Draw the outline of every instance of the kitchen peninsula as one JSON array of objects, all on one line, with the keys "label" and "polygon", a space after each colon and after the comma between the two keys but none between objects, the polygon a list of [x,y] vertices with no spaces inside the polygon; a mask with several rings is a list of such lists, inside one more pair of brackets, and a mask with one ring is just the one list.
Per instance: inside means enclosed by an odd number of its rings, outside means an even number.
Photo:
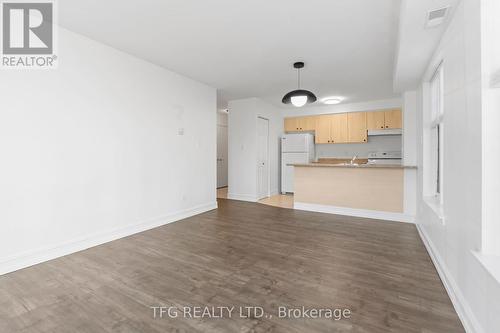
[{"label": "kitchen peninsula", "polygon": [[403,219],[404,205],[404,179],[405,169],[413,169],[417,167],[397,165],[384,165],[337,163],[307,163],[303,164],[294,164],[294,207],[297,209],[363,217],[380,218],[399,221]]}]

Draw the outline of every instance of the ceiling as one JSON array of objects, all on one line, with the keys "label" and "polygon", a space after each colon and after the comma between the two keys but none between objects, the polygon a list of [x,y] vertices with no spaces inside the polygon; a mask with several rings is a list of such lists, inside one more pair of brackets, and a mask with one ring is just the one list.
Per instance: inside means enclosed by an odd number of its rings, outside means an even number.
[{"label": "ceiling", "polygon": [[260,97],[276,105],[281,105],[281,98],[287,92],[296,88],[296,73],[291,66],[294,61],[302,60],[307,64],[302,73],[302,87],[314,91],[319,98],[330,96],[344,96],[347,103],[397,97],[393,90],[393,78],[400,8],[400,0],[311,0],[307,1],[273,0],[238,1],[232,0],[145,0],[139,1],[117,0],[65,0],[58,3],[59,21],[61,26],[219,89],[220,107],[228,100],[251,97]]},{"label": "ceiling", "polygon": [[[394,90],[400,92],[415,88],[418,83],[421,82],[422,76],[429,65],[430,60],[439,43],[459,0],[402,0],[399,28],[398,48],[396,52],[396,57],[394,77]],[[438,9],[449,6],[450,8],[444,23],[434,28],[426,28],[426,19],[429,11]]]}]

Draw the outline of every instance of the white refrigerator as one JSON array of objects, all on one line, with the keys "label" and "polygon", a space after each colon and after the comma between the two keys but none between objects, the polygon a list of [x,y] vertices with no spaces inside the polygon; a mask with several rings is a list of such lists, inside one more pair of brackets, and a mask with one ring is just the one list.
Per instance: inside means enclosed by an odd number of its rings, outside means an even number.
[{"label": "white refrigerator", "polygon": [[287,134],[282,136],[281,141],[281,191],[283,194],[288,193],[294,193],[294,188],[293,184],[294,180],[294,167],[289,164],[304,163],[309,163],[315,160],[315,156],[314,135],[307,133],[305,134]]}]

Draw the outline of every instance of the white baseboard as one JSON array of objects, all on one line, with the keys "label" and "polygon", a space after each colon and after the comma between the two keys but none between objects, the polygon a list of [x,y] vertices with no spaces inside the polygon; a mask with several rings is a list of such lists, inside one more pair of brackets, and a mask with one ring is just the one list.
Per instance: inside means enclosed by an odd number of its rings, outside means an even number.
[{"label": "white baseboard", "polygon": [[296,202],[294,204],[294,209],[301,210],[325,213],[341,215],[360,217],[374,219],[393,221],[410,223],[414,223],[414,216],[408,215],[401,213],[378,211],[371,210],[357,209],[343,207],[324,205],[306,203]]},{"label": "white baseboard", "polygon": [[254,196],[252,195],[242,194],[228,193],[227,197],[229,198],[227,199],[235,200],[252,202],[256,202],[259,200]]},{"label": "white baseboard", "polygon": [[37,264],[99,245],[167,224],[209,211],[217,208],[217,202],[195,206],[195,207],[145,221],[140,223],[118,228],[116,229],[98,233],[46,248],[34,250],[6,258],[0,260],[0,275],[8,273]]},{"label": "white baseboard", "polygon": [[421,225],[417,224],[416,226],[420,236],[439,275],[456,311],[467,333],[485,333],[472,311],[469,305],[443,261],[430,238],[428,236],[425,230]]}]

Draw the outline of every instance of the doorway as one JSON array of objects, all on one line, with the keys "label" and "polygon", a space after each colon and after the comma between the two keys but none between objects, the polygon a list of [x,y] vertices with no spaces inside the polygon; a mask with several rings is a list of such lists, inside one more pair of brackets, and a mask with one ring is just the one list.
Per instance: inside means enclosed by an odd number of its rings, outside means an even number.
[{"label": "doorway", "polygon": [[270,182],[269,178],[270,174],[269,165],[269,120],[264,118],[258,117],[257,120],[257,145],[258,151],[257,168],[258,176],[257,187],[258,199],[266,198],[270,196]]},{"label": "doorway", "polygon": [[228,186],[228,132],[227,111],[221,111],[217,113],[217,179],[217,188],[219,189],[224,188]]}]

